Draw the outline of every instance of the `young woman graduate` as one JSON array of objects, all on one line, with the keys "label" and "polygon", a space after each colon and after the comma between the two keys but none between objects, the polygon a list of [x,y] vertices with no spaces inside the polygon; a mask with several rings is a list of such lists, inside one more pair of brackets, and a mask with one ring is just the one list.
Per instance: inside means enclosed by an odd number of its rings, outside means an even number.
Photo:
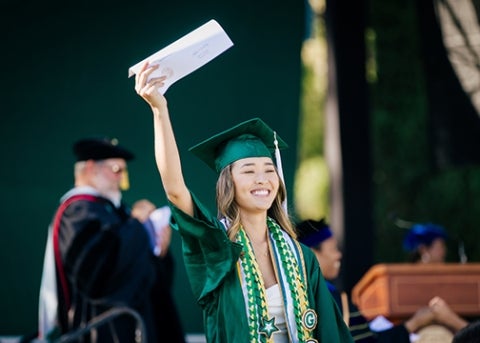
[{"label": "young woman graduate", "polygon": [[204,313],[204,323],[207,342],[227,343],[232,342],[354,342],[336,304],[330,294],[315,257],[311,250],[297,241],[294,227],[282,205],[286,196],[286,189],[275,165],[272,153],[277,141],[279,149],[287,146],[261,119],[254,118],[216,135],[194,146],[191,151],[219,174],[216,189],[218,217],[212,215],[186,185],[182,173],[180,157],[170,119],[166,99],[158,90],[166,77],[148,79],[150,74],[159,66],[145,64],[136,76],[135,90],[150,106],[153,112],[155,139],[155,156],[162,183],[172,211],[172,225],[182,236],[184,261],[193,292]]}]

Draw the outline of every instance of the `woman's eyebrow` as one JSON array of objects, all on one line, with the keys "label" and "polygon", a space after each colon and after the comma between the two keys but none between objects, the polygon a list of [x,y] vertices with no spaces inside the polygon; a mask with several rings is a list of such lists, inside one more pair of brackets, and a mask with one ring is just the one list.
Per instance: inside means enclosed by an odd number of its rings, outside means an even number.
[{"label": "woman's eyebrow", "polygon": [[256,164],[252,162],[248,163],[243,163],[239,165],[240,168],[253,166]]},{"label": "woman's eyebrow", "polygon": [[[247,162],[245,163],[244,163],[239,166],[240,168],[254,166],[257,164],[253,162]],[[271,161],[267,161],[262,164],[265,166],[272,166],[275,164]]]}]

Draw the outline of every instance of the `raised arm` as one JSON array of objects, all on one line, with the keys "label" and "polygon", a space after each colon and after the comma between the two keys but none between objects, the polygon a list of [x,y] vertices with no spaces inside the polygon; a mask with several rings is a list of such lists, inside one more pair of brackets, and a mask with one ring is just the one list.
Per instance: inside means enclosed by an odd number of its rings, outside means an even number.
[{"label": "raised arm", "polygon": [[135,81],[135,90],[151,107],[153,114],[154,125],[155,157],[157,166],[167,198],[180,209],[188,214],[193,215],[193,205],[190,193],[184,181],[179,153],[171,123],[166,98],[157,90],[163,83],[166,77],[154,78],[148,80],[149,75],[160,66],[158,65],[149,65],[147,62],[136,76]]}]

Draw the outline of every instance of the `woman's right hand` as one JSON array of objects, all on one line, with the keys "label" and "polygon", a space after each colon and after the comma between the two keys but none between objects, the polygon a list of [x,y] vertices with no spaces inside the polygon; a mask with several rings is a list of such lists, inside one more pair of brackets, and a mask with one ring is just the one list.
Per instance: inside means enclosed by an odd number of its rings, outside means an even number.
[{"label": "woman's right hand", "polygon": [[159,88],[163,86],[165,81],[167,77],[163,76],[154,78],[149,78],[152,73],[159,68],[159,64],[154,64],[150,65],[147,61],[142,67],[140,71],[136,74],[135,79],[135,91],[154,109],[159,109],[166,108],[167,104],[166,98],[159,92]]}]

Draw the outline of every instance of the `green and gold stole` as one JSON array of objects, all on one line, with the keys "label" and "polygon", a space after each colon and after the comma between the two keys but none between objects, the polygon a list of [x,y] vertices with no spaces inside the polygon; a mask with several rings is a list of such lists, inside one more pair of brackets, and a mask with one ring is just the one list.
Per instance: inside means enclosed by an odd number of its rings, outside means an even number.
[{"label": "green and gold stole", "polygon": [[[299,246],[272,218],[267,218],[268,235],[277,276],[283,296],[286,320],[291,342],[314,342],[311,331],[316,327],[316,312],[310,309],[306,290],[307,282],[303,255]],[[243,228],[242,227],[237,236],[237,242],[243,245],[244,252],[237,265],[242,285],[243,293],[246,305],[249,325],[249,336],[250,342],[262,342],[269,343],[273,342],[273,333],[279,329],[275,326],[274,318],[269,318],[264,283],[254,253],[253,248]]]}]

